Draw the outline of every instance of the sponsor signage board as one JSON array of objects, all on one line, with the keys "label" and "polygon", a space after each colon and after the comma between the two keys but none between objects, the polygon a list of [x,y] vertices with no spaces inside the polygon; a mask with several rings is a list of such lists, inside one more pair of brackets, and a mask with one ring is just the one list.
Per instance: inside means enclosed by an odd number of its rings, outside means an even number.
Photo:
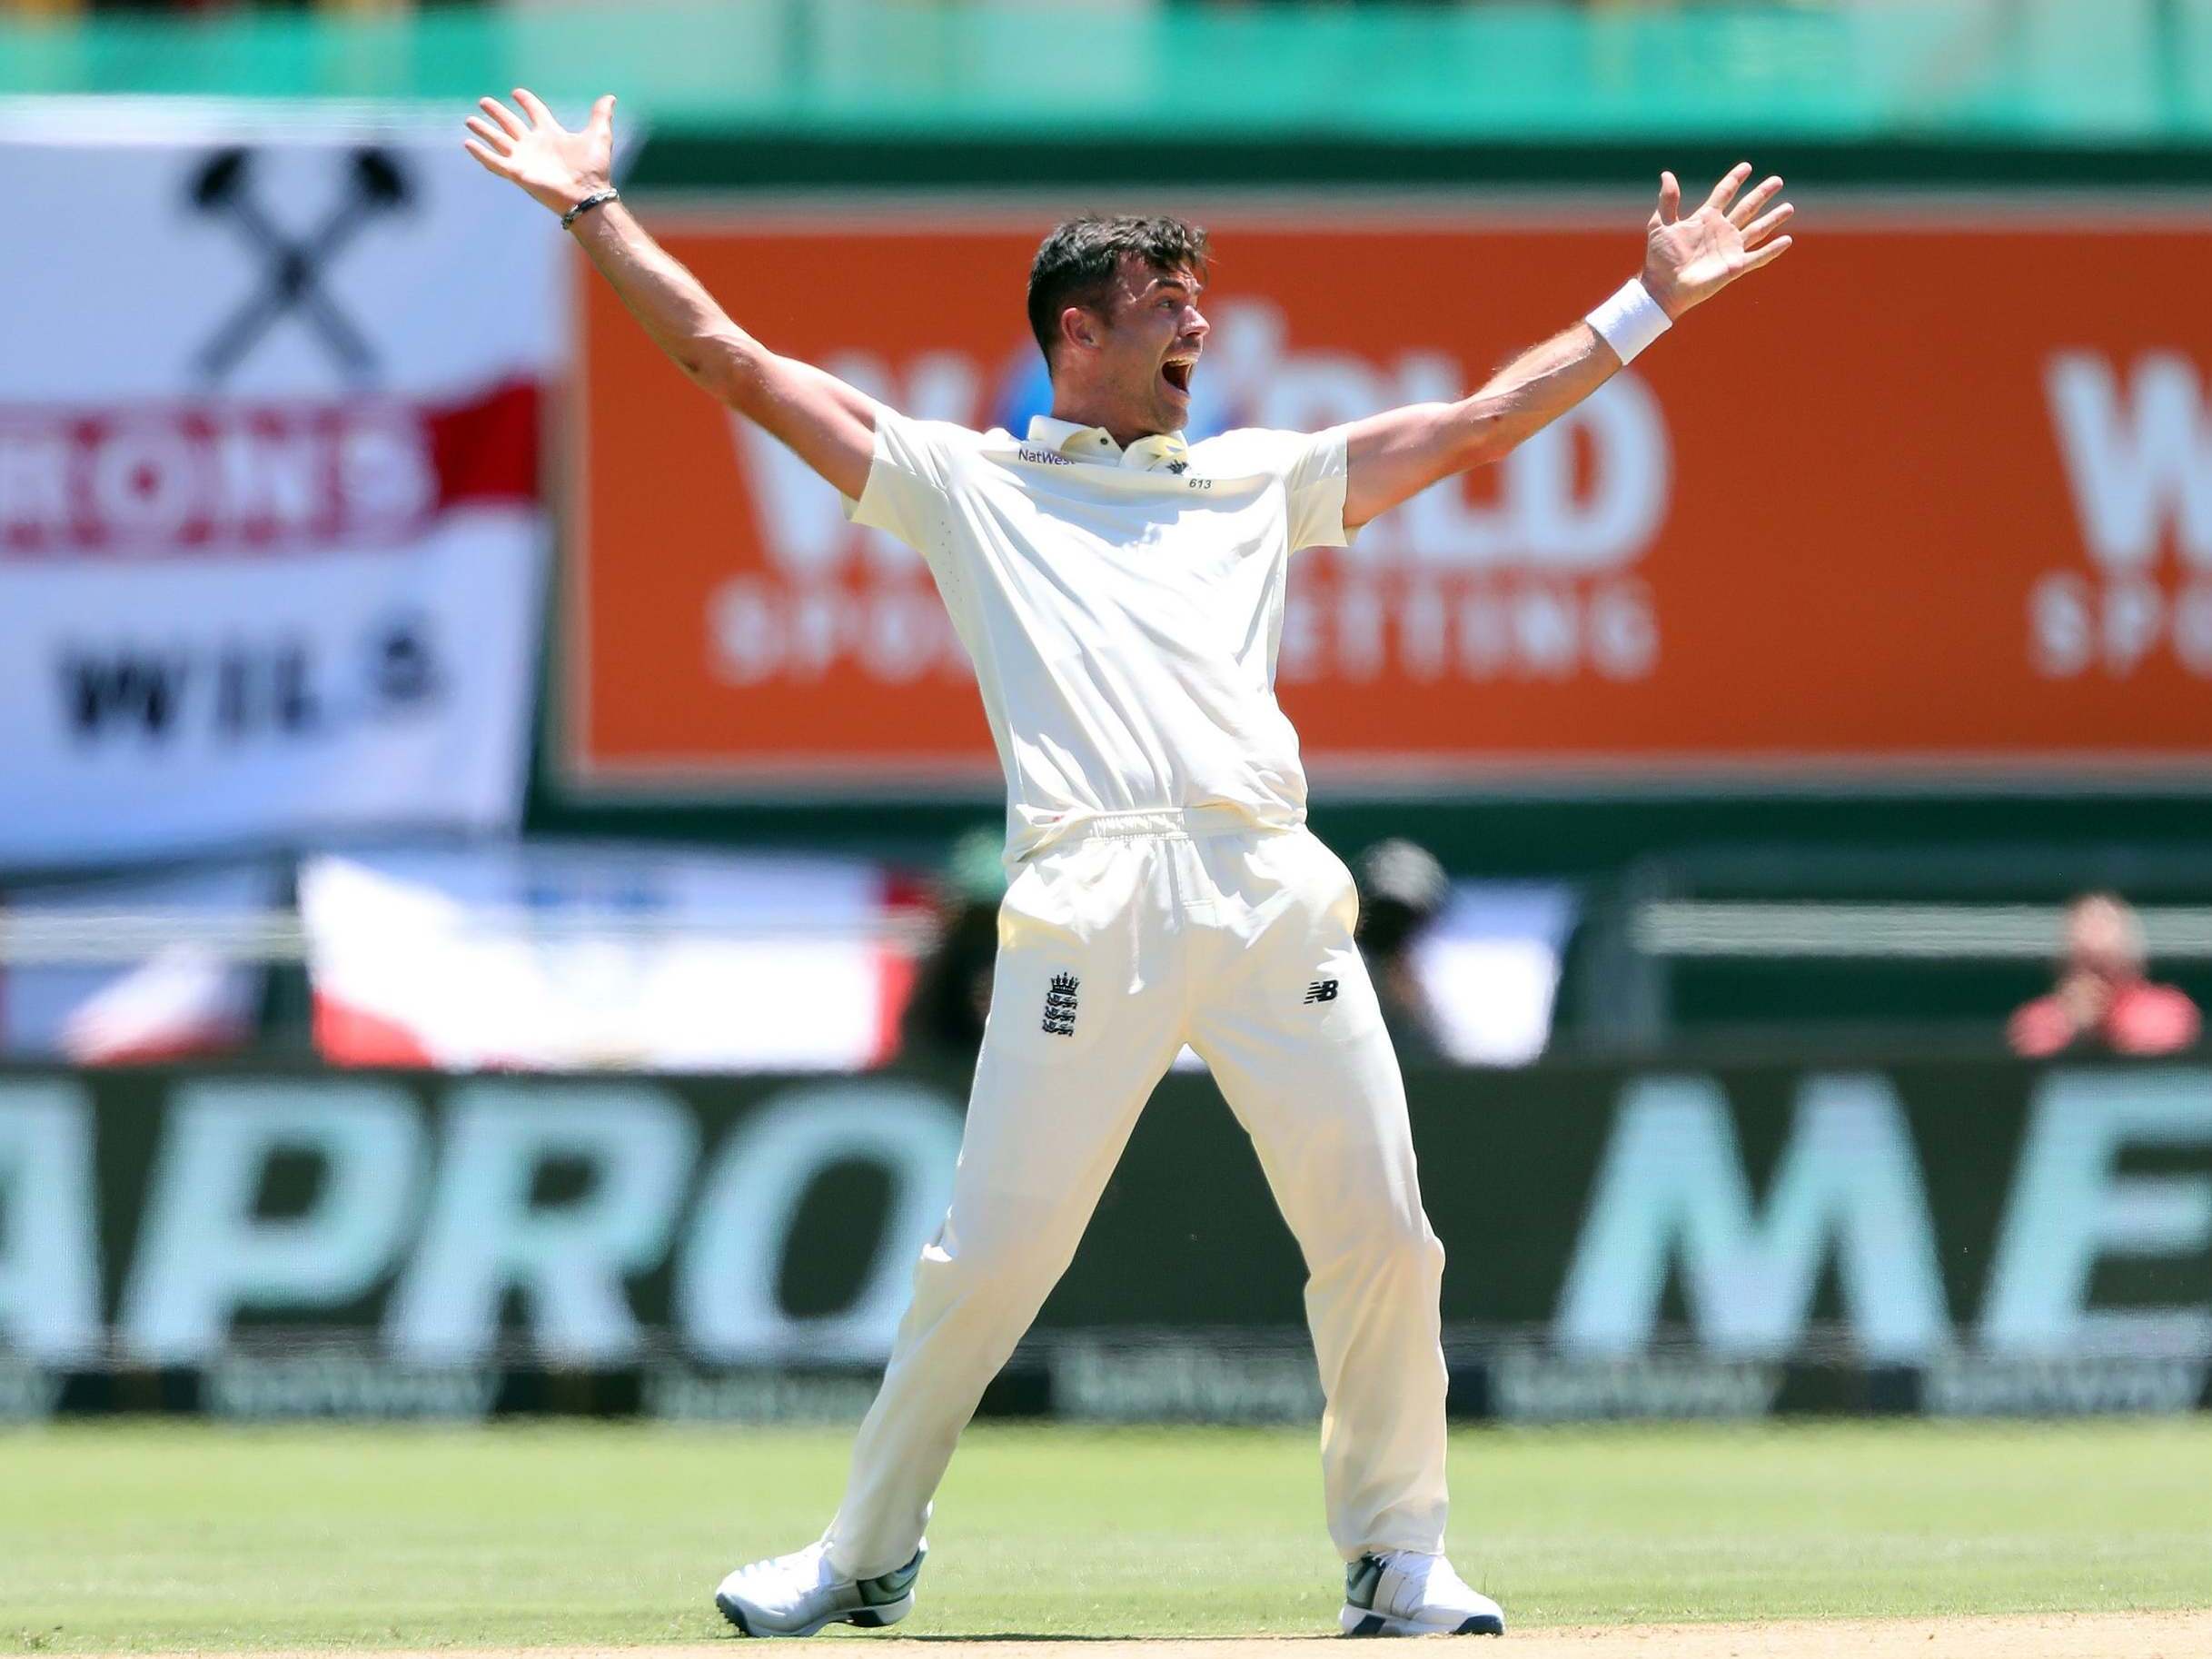
[{"label": "sponsor signage board", "polygon": [[283,121],[199,106],[84,134],[61,116],[19,120],[1,142],[29,243],[49,252],[0,272],[0,581],[1,864],[80,865],[373,830],[511,828],[520,806],[548,527],[538,462],[543,392],[563,357],[557,231],[541,209],[482,176],[444,124]]},{"label": "sponsor signage board", "polygon": [[[834,1078],[470,1078],[222,1070],[0,1077],[0,1406],[20,1416],[72,1406],[187,1405],[238,1415],[452,1415],[557,1407],[753,1417],[852,1415],[889,1348],[915,1257],[943,1213],[960,1129],[957,1078],[901,1072]],[[1443,1311],[1456,1412],[1520,1418],[1911,1409],[1958,1414],[2190,1408],[2204,1398],[2212,1349],[2212,1070],[2196,1065],[2058,1068],[1963,1060],[1847,1068],[1543,1066],[1511,1072],[1415,1071],[1408,1081],[1428,1212],[1450,1255]],[[1247,1145],[1206,1078],[1177,1073],[1160,1087],[1072,1267],[990,1403],[1096,1417],[1297,1418],[1318,1402],[1302,1328],[1302,1269]]]},{"label": "sponsor signage board", "polygon": [[[2059,208],[2032,214],[1989,206],[1836,210],[1781,269],[1709,307],[1582,408],[1496,467],[1432,490],[1367,527],[1349,550],[1307,550],[1294,561],[1277,682],[1317,783],[1784,781],[1858,772],[1919,783],[2059,780],[2088,771],[2191,781],[2212,753],[2212,322],[2199,301],[2212,216]],[[580,297],[586,384],[563,727],[568,770],[583,785],[649,795],[908,786],[987,790],[997,772],[971,676],[918,557],[845,522],[834,493],[782,449],[685,386],[600,283]],[[1531,224],[1527,213],[1356,212],[1320,203],[1295,216],[1237,207],[1207,215],[1218,252],[1192,430],[1255,424],[1314,430],[1399,403],[1452,397],[1609,292],[1638,256],[1634,205]],[[751,331],[914,415],[1020,431],[1048,396],[1020,312],[1026,264],[1052,207],[657,217],[671,245]]]}]

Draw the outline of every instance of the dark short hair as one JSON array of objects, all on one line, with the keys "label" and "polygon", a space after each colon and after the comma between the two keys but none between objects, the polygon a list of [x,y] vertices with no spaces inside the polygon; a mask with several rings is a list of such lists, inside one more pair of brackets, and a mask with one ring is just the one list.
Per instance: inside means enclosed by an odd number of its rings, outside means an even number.
[{"label": "dark short hair", "polygon": [[1033,261],[1027,288],[1027,313],[1034,336],[1050,365],[1058,339],[1060,316],[1070,304],[1106,312],[1110,306],[1110,289],[1124,256],[1133,256],[1158,273],[1168,273],[1187,270],[1203,281],[1209,255],[1208,237],[1204,228],[1170,216],[1092,215],[1065,221],[1046,236]]}]

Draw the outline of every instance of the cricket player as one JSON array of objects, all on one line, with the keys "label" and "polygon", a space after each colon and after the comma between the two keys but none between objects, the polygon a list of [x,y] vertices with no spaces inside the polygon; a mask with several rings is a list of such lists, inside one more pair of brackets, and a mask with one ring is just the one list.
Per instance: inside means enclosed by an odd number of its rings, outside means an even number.
[{"label": "cricket player", "polygon": [[1359,527],[1439,480],[1497,459],[1591,394],[1688,311],[1789,249],[1780,182],[1736,166],[1687,214],[1675,177],[1663,173],[1638,277],[1564,331],[1521,353],[1464,400],[1398,408],[1315,434],[1244,429],[1191,443],[1183,431],[1207,342],[1205,233],[1175,218],[1081,217],[1046,236],[1029,273],[1027,318],[1050,370],[1053,411],[1020,435],[914,420],[749,336],[621,205],[610,181],[611,96],[572,133],[521,89],[468,120],[470,154],[558,214],[654,342],[700,387],[784,442],[841,494],[854,521],[900,538],[924,557],[970,657],[1008,787],[1008,868],[995,983],[948,1215],[923,1252],[880,1391],[859,1430],[844,1500],[819,1542],[730,1574],[716,1599],[748,1635],[807,1635],[833,1622],[888,1626],[913,1608],[931,1502],[964,1425],[1068,1262],[1147,1096],[1185,1042],[1203,1058],[1249,1135],[1308,1268],[1305,1300],[1326,1402],[1320,1437],[1329,1529],[1348,1567],[1341,1625],[1349,1634],[1500,1634],[1503,1614],[1445,1562],[1445,1367],[1440,1347],[1441,1247],[1423,1217],[1400,1072],[1354,937],[1358,901],[1346,867],[1304,828],[1306,792],[1295,736],[1272,692],[1289,557],[1302,547],[1346,544]]}]

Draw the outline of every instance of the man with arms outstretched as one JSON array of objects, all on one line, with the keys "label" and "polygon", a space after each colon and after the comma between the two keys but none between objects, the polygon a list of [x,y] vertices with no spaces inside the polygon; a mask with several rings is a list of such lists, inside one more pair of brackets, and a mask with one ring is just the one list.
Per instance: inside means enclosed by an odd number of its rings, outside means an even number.
[{"label": "man with arms outstretched", "polygon": [[1738,197],[1751,170],[1739,165],[1686,217],[1671,174],[1647,227],[1642,273],[1586,319],[1518,356],[1464,401],[1402,407],[1314,435],[1246,429],[1186,443],[1190,386],[1205,345],[1205,233],[1175,218],[1082,218],[1056,227],[1033,262],[1027,313],[1050,372],[1054,409],[1021,436],[908,419],[828,374],[753,341],[621,206],[610,184],[611,97],[572,133],[521,89],[518,113],[486,98],[467,146],[482,164],[558,213],[649,334],[699,386],[778,437],[842,494],[854,521],[897,535],[925,558],[972,661],[1008,787],[1008,864],[994,989],[948,1215],[923,1254],[880,1391],[858,1434],[845,1499],[822,1540],[730,1574],[716,1601],[746,1634],[806,1635],[832,1622],[884,1626],[912,1608],[932,1499],[962,1428],[1066,1266],[1151,1089],[1186,1041],[1203,1057],[1248,1133],[1309,1269],[1305,1300],[1326,1400],[1321,1437],[1329,1529],[1348,1566],[1342,1628],[1354,1634],[1502,1633],[1503,1614],[1443,1560],[1446,1373],[1438,1339],[1443,1253],[1422,1212],[1401,1076],[1353,935],[1358,903],[1345,866],[1308,832],[1296,739],[1272,693],[1288,558],[1299,547],[1345,544],[1358,527],[1440,479],[1497,459],[1593,392],[1683,313],[1790,247],[1774,177]]}]

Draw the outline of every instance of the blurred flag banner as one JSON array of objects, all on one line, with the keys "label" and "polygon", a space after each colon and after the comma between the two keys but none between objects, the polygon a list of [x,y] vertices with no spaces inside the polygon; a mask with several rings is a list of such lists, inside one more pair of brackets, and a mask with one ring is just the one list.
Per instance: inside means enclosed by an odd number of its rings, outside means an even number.
[{"label": "blurred flag banner", "polygon": [[[2102,210],[2084,200],[2032,213],[1989,204],[1834,206],[1781,273],[1698,313],[1631,372],[1501,464],[1430,491],[1364,529],[1352,548],[1300,553],[1282,627],[1278,685],[1318,784],[1389,790],[1435,781],[1773,782],[1795,777],[2051,782],[2090,773],[2202,779],[2212,746],[2212,315],[2202,301],[2212,221],[2200,208]],[[796,786],[988,790],[997,769],[968,671],[918,558],[845,522],[834,494],[779,446],[679,386],[610,293],[582,291],[586,400],[565,741],[571,775],[608,791],[678,796]],[[1220,259],[1204,303],[1214,326],[1196,378],[1194,436],[1243,423],[1314,430],[1402,402],[1461,396],[1514,350],[1562,326],[1633,271],[1643,206],[1367,211],[1316,204],[1302,213],[1205,212]],[[1022,273],[1054,207],[647,214],[747,326],[915,415],[1020,431],[1048,397],[1019,306]]]},{"label": "blurred flag banner", "polygon": [[1435,1018],[1439,1046],[1447,1058],[1465,1065],[1522,1065],[1535,1060],[1549,1044],[1564,953],[1578,914],[1577,895],[1567,884],[1530,882],[1457,882],[1436,921],[1413,946],[1413,968]]},{"label": "blurred flag banner", "polygon": [[[141,1063],[204,1057],[245,1047],[253,1036],[266,975],[261,963],[222,949],[215,935],[267,911],[277,899],[283,872],[273,863],[243,863],[13,889],[0,895],[0,929],[35,959],[0,964],[0,1055],[17,1059],[65,1059],[84,1066]],[[173,936],[135,954],[111,945],[115,937],[135,932]],[[189,938],[191,919],[210,923],[206,938]]]},{"label": "blurred flag banner", "polygon": [[301,867],[299,906],[307,932],[316,1048],[331,1063],[473,1068],[848,1069],[881,1063],[897,1047],[897,1019],[910,981],[919,891],[874,864],[855,860],[693,855],[585,845],[540,845],[318,857]]},{"label": "blurred flag banner", "polygon": [[548,524],[539,474],[540,402],[561,354],[557,232],[543,211],[481,176],[447,122],[433,126],[244,124],[230,114],[134,114],[119,132],[96,103],[0,126],[24,244],[47,251],[0,269],[0,773],[8,779],[0,864],[74,864],[393,828],[507,829],[518,814]]}]

